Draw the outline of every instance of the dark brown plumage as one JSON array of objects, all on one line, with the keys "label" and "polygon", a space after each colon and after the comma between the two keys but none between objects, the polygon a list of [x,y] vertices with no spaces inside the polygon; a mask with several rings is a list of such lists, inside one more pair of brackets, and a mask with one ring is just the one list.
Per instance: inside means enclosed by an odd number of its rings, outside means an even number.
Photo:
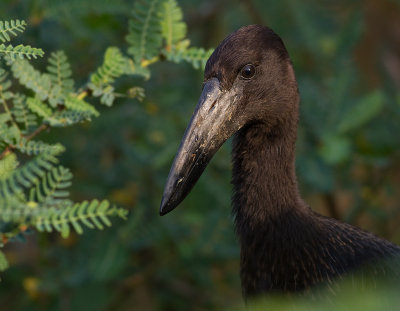
[{"label": "dark brown plumage", "polygon": [[205,70],[205,80],[203,92],[183,139],[171,169],[165,189],[160,211],[162,215],[176,207],[190,191],[214,154],[227,138],[234,135],[232,156],[233,164],[232,182],[234,186],[233,209],[236,230],[241,246],[241,275],[243,292],[246,297],[263,293],[278,292],[282,293],[304,291],[318,284],[330,284],[339,276],[353,272],[367,265],[372,267],[379,261],[400,254],[400,247],[358,228],[318,214],[312,211],[300,197],[295,172],[295,146],[297,129],[299,97],[297,84],[291,61],[281,39],[269,28],[257,25],[250,25],[240,29],[224,39],[208,60]]}]

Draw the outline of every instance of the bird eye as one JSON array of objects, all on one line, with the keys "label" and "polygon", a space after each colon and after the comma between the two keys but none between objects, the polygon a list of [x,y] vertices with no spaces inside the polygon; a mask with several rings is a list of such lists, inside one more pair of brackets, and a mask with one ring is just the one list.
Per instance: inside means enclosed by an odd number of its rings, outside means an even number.
[{"label": "bird eye", "polygon": [[255,74],[255,68],[252,64],[248,64],[244,66],[241,71],[241,77],[245,79],[249,79],[253,77]]}]

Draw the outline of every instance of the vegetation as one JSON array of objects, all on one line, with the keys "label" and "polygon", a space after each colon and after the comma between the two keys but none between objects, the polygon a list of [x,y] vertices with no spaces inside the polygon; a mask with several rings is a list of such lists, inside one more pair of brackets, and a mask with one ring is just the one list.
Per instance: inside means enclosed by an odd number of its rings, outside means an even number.
[{"label": "vegetation", "polygon": [[[88,96],[100,97],[100,103],[111,107],[116,96],[113,84],[122,75],[136,75],[146,78],[150,77],[149,64],[156,62],[165,50],[171,58],[178,62],[184,59],[197,65],[192,58],[185,56],[189,41],[185,40],[186,26],[182,21],[182,11],[173,0],[164,2],[152,1],[135,3],[127,40],[129,44],[128,53],[132,55],[133,59],[124,56],[117,47],[107,47],[103,63],[90,77],[88,83],[79,89],[75,89],[70,63],[63,51],[52,52],[48,60],[47,72],[43,73],[35,69],[27,60],[44,54],[43,50],[22,45],[14,47],[10,44],[0,46],[0,52],[9,70],[0,69],[0,98],[3,108],[1,119],[0,192],[0,221],[2,245],[19,237],[32,226],[40,231],[59,231],[64,238],[69,236],[71,227],[79,234],[83,234],[83,227],[102,229],[106,226],[112,226],[108,216],[119,216],[126,219],[127,210],[112,206],[106,199],[100,202],[96,199],[79,203],[72,202],[68,197],[69,193],[66,189],[71,185],[72,174],[70,170],[58,164],[57,156],[66,150],[61,144],[50,144],[34,139],[43,131],[53,127],[65,127],[88,121],[100,115],[94,105],[86,101]],[[10,41],[10,36],[25,31],[26,21],[12,20],[0,22],[0,39],[4,42]],[[8,79],[9,71],[18,82],[27,89],[21,92],[12,90],[12,82]],[[143,90],[137,87],[129,90],[130,97],[143,99]],[[203,64],[210,54],[202,49],[191,48],[196,50]],[[34,157],[20,165],[17,154]],[[4,254],[0,251],[1,268],[9,267]],[[185,43],[185,48],[175,48],[182,45],[182,39]]]},{"label": "vegetation", "polygon": [[[398,41],[393,24],[400,16],[399,3],[393,0],[374,2],[354,1],[351,5],[341,0],[329,5],[316,0],[298,1],[242,1],[233,5],[229,1],[155,0],[119,0],[23,1],[7,0],[0,3],[0,82],[0,272],[0,303],[3,310],[132,310],[172,309],[217,310],[242,305],[238,271],[239,254],[230,216],[230,179],[229,145],[220,151],[185,202],[172,214],[159,218],[158,207],[171,161],[201,90],[202,74],[201,70],[212,50],[228,33],[248,23],[266,23],[282,36],[293,59],[302,99],[297,165],[302,192],[312,207],[320,212],[360,226],[400,244],[399,170],[400,82]],[[396,305],[391,287],[356,295],[338,295],[343,304],[360,300],[383,309],[378,303],[383,300]],[[322,302],[311,306],[307,300],[295,301],[297,308],[334,308]],[[278,299],[266,302],[270,308],[291,308]],[[201,48],[193,47],[188,38]],[[34,230],[44,233],[30,234]]]}]

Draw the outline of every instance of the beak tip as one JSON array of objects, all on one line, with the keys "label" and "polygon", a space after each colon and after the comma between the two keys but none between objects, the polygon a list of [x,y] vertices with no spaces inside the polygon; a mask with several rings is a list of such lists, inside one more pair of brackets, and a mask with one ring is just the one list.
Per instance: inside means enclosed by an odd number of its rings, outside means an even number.
[{"label": "beak tip", "polygon": [[169,205],[169,200],[166,200],[164,196],[163,197],[161,203],[159,212],[160,216],[163,216],[170,212],[174,207],[171,207],[170,203]]},{"label": "beak tip", "polygon": [[163,215],[167,214],[166,208],[164,204],[163,203],[162,201],[159,211],[159,215],[161,216],[165,216]]},{"label": "beak tip", "polygon": [[163,216],[169,213],[173,208],[169,208],[168,206],[161,206],[159,211],[159,215],[162,216]]}]

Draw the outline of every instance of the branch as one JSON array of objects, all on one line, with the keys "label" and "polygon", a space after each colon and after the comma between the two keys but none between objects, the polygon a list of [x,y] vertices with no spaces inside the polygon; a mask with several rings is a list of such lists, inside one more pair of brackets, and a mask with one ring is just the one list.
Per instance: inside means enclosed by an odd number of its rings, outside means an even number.
[{"label": "branch", "polygon": [[43,124],[41,125],[34,131],[30,134],[24,137],[28,140],[28,141],[32,139],[32,138],[36,136],[43,131],[49,128],[49,125],[47,124]]},{"label": "branch", "polygon": [[[49,125],[47,124],[42,124],[34,131],[30,134],[24,137],[29,141],[30,140],[36,136],[43,131],[49,128]],[[6,146],[5,150],[0,154],[0,160],[15,150],[15,146],[11,145]]]}]

